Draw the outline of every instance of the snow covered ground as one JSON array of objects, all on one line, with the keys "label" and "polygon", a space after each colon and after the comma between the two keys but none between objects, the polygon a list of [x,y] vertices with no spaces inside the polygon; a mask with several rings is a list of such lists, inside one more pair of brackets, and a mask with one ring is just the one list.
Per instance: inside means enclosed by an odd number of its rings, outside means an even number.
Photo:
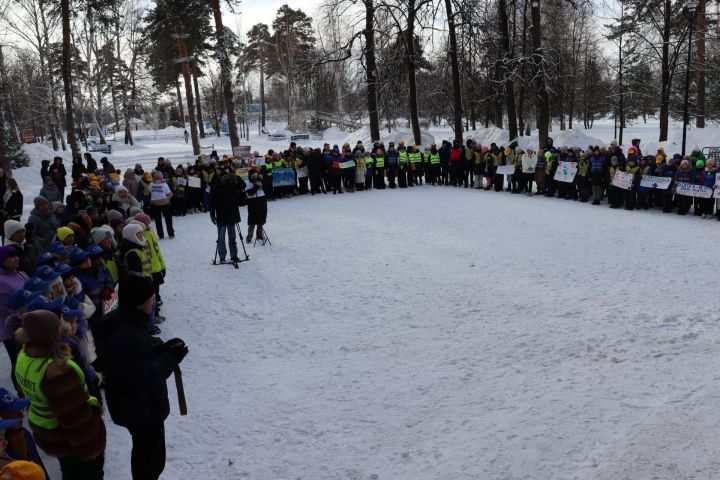
[{"label": "snow covered ground", "polygon": [[[418,188],[302,197],[270,203],[268,230],[273,246],[249,248],[250,261],[234,268],[210,265],[215,246],[215,231],[206,214],[176,219],[177,238],[161,243],[169,268],[163,294],[168,321],[162,325],[163,338],[184,337],[191,349],[183,364],[189,416],[179,416],[171,379],[171,415],[167,422],[168,464],[163,478],[274,479],[599,479],[706,479],[720,477],[720,390],[715,362],[720,342],[719,317],[712,286],[716,270],[712,250],[720,223],[652,212],[625,212],[568,201],[445,187]],[[107,479],[129,479],[130,436],[108,418]],[[112,160],[118,167],[160,154],[178,157],[185,143],[130,150],[118,149]],[[25,191],[39,190],[38,164],[16,172]],[[4,385],[9,385],[7,360],[0,354]],[[56,462],[48,460],[54,478],[60,478]]]}]

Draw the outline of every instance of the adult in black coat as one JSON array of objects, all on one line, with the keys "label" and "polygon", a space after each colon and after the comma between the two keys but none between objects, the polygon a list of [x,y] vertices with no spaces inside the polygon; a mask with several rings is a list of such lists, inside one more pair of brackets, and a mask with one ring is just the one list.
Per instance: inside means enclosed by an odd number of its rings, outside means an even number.
[{"label": "adult in black coat", "polygon": [[131,471],[133,479],[157,479],[165,468],[165,445],[164,422],[169,414],[169,402],[166,381],[188,353],[188,349],[182,340],[176,338],[164,343],[153,338],[147,331],[147,319],[152,312],[155,299],[152,281],[146,278],[132,275],[120,282],[118,309],[104,316],[94,330],[98,332],[96,339],[97,352],[105,375],[107,405],[113,422],[128,429],[132,437]]},{"label": "adult in black coat", "polygon": [[58,156],[54,157],[53,164],[49,167],[49,172],[53,179],[57,187],[60,192],[61,199],[65,197],[65,189],[67,185],[67,179],[66,181],[67,173],[63,161],[62,157]]},{"label": "adult in black coat", "polygon": [[77,156],[73,158],[71,174],[72,181],[78,181],[82,176],[82,175],[87,173],[87,170],[82,162],[81,157]]},{"label": "adult in black coat", "polygon": [[231,261],[235,262],[239,261],[238,257],[236,237],[236,226],[241,220],[239,207],[244,203],[245,182],[235,175],[225,174],[220,177],[220,182],[212,186],[209,199],[209,208],[211,220],[218,228],[217,251],[220,257],[220,263],[226,263],[227,250],[225,238],[227,234],[230,250]]},{"label": "adult in black coat", "polygon": [[104,156],[101,160],[101,164],[103,165],[102,170],[105,175],[109,175],[116,172],[116,170],[113,164],[105,157]]},{"label": "adult in black coat", "polygon": [[311,194],[320,193],[321,191],[326,194],[322,180],[325,170],[325,166],[320,149],[316,148],[307,156],[307,163],[310,182],[310,186]]},{"label": "adult in black coat", "polygon": [[92,156],[91,154],[86,152],[84,155],[85,160],[87,164],[87,171],[90,173],[94,173],[98,168],[97,162],[96,161]]}]

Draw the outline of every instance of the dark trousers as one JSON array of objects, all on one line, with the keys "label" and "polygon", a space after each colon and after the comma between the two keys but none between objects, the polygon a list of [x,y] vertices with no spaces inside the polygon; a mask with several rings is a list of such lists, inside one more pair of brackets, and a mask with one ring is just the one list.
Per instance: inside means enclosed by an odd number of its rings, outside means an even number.
[{"label": "dark trousers", "polygon": [[9,357],[11,365],[11,379],[15,388],[17,392],[21,391],[17,383],[15,375],[15,367],[18,354],[20,350],[16,341],[14,338],[9,338],[3,342]]},{"label": "dark trousers", "polygon": [[164,422],[139,425],[128,429],[132,437],[131,469],[133,480],[157,480],[160,476],[164,469],[166,461],[166,456]]},{"label": "dark trousers", "polygon": [[687,214],[691,206],[693,201],[693,197],[682,195],[676,195],[677,211],[678,215],[683,215]]},{"label": "dark trousers", "polygon": [[385,172],[384,168],[377,168],[375,169],[374,180],[374,188],[379,189],[385,189],[385,179],[384,172]]},{"label": "dark trousers", "polygon": [[102,480],[104,477],[103,465],[104,467],[104,455],[101,454],[97,459],[86,461],[82,460],[79,456],[73,455],[58,458],[60,464],[63,480]]},{"label": "dark trousers", "polygon": [[634,210],[636,203],[636,192],[634,188],[632,189],[624,191],[624,204],[626,210]]},{"label": "dark trousers", "polygon": [[151,211],[156,227],[157,233],[159,238],[164,238],[163,217],[164,217],[168,233],[170,236],[174,236],[175,232],[174,231],[172,219],[172,212],[171,205],[151,205]]},{"label": "dark trousers", "polygon": [[324,192],[325,190],[323,184],[322,177],[320,176],[311,176],[310,178],[311,192],[312,194]]},{"label": "dark trousers", "polygon": [[308,193],[308,177],[302,177],[300,178],[299,179],[299,192],[300,194],[304,194]]},{"label": "dark trousers", "polygon": [[407,172],[406,170],[401,168],[398,172],[398,186],[401,188],[407,188]]}]

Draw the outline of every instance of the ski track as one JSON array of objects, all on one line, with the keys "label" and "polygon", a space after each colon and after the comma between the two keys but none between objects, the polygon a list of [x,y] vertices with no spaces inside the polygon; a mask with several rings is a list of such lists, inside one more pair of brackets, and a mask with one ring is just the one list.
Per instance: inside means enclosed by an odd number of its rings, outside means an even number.
[{"label": "ski track", "polygon": [[[426,185],[420,188],[299,197],[270,203],[268,231],[273,246],[247,248],[251,260],[235,268],[211,265],[216,233],[206,214],[175,219],[178,238],[161,242],[168,266],[162,338],[184,337],[191,350],[183,365],[189,416],[179,417],[173,381],[169,380],[171,415],[167,421],[168,464],[163,478],[282,479],[705,479],[718,477],[719,392],[714,364],[718,347],[718,311],[705,289],[715,267],[705,246],[716,239],[718,223],[652,212],[628,212],[558,200]],[[126,431],[111,424],[108,414],[107,479],[129,479],[130,438]],[[57,463],[49,459],[50,473],[59,478]],[[0,355],[6,386],[8,361]]]}]

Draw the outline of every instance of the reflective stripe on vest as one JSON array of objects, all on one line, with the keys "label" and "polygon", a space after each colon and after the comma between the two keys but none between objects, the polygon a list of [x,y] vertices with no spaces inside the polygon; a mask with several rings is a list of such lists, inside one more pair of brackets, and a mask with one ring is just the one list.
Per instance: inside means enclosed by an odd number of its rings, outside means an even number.
[{"label": "reflective stripe on vest", "polygon": [[143,250],[137,248],[133,248],[125,254],[125,260],[124,264],[125,268],[129,271],[129,265],[127,259],[128,253],[135,252],[139,257],[141,262],[142,268],[142,272],[143,276],[150,277],[152,276],[152,268],[150,260]]},{"label": "reflective stripe on vest", "polygon": [[379,157],[375,157],[375,163],[376,167],[380,168],[384,168],[385,162],[384,157],[380,156]]},{"label": "reflective stripe on vest", "polygon": [[439,164],[440,162],[440,157],[439,153],[431,153],[430,156],[430,163],[433,164]]},{"label": "reflective stripe on vest", "polygon": [[409,154],[411,164],[412,163],[418,163],[422,161],[422,157],[420,152],[413,152]]},{"label": "reflective stripe on vest", "polygon": [[106,261],[106,267],[108,270],[112,279],[113,283],[116,284],[119,282],[119,273],[117,264],[115,260],[111,259]]},{"label": "reflective stripe on vest", "polygon": [[399,150],[398,155],[399,163],[404,165],[408,163],[408,155],[406,151],[404,150],[400,151]]}]

